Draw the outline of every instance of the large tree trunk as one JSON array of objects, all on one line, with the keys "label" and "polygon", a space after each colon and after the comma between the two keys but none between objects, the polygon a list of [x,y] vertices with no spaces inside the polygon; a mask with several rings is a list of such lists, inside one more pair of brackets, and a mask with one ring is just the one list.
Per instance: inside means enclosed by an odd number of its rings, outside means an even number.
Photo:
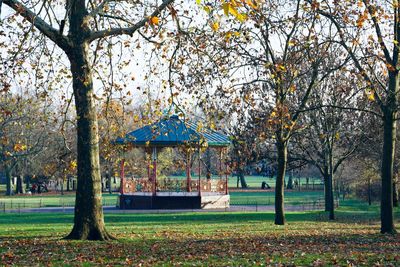
[{"label": "large tree trunk", "polygon": [[397,178],[398,180],[397,176],[396,178],[393,182],[393,206],[395,207],[399,207],[399,193],[398,186],[398,182]]},{"label": "large tree trunk", "polygon": [[275,191],[275,224],[280,225],[285,225],[284,204],[284,179],[286,171],[287,161],[287,143],[277,140],[276,144],[278,152],[278,160],[277,171]]},{"label": "large tree trunk", "polygon": [[329,158],[329,165],[328,182],[327,180],[328,188],[328,195],[329,195],[328,199],[329,205],[328,204],[329,212],[329,218],[330,220],[334,220],[335,218],[334,211],[335,207],[334,202],[333,180],[334,173],[333,172],[333,162],[332,153],[330,153]]},{"label": "large tree trunk", "polygon": [[286,188],[286,189],[291,190],[293,189],[293,178],[290,174],[288,181]]},{"label": "large tree trunk", "polygon": [[71,41],[70,47],[65,49],[70,62],[70,66],[73,79],[73,88],[77,117],[77,184],[74,223],[73,229],[66,239],[92,240],[106,240],[114,238],[106,232],[102,207],[101,176],[100,171],[99,143],[97,117],[94,100],[93,83],[92,79],[91,66],[88,56],[89,47],[89,43],[85,38],[89,35],[90,31],[87,20],[87,15],[86,4],[84,0],[70,1],[70,6],[69,21],[70,25],[68,34]]},{"label": "large tree trunk", "polygon": [[372,204],[372,192],[371,183],[371,179],[369,176],[368,181],[368,205],[371,206]]},{"label": "large tree trunk", "polygon": [[11,175],[11,171],[9,167],[7,166],[5,166],[6,185],[6,195],[8,196],[12,195],[12,186],[11,182],[12,183],[11,179],[12,179]]},{"label": "large tree trunk", "polygon": [[382,185],[381,198],[381,233],[395,233],[393,209],[393,173],[394,161],[396,130],[396,113],[390,110],[386,110],[384,113],[384,131],[383,146],[382,155],[381,178]]},{"label": "large tree trunk", "polygon": [[330,209],[329,205],[330,203],[329,198],[330,200],[329,193],[329,175],[328,168],[326,167],[324,167],[323,180],[324,178],[324,194],[325,206],[325,210],[327,213]]},{"label": "large tree trunk", "polygon": [[113,173],[112,170],[111,172],[107,172],[106,175],[106,181],[108,182],[106,182],[108,185],[108,190],[109,194],[112,194],[112,188],[111,183],[112,185],[111,174],[109,173]]},{"label": "large tree trunk", "polygon": [[73,78],[73,85],[76,109],[77,113],[77,175],[78,179],[77,184],[75,209],[74,226],[71,232],[65,239],[96,240],[107,240],[113,238],[107,232],[105,228],[103,216],[100,167],[99,154],[99,144],[97,118],[93,94],[92,76],[88,59],[88,43],[84,42],[67,53],[71,63],[71,70]]},{"label": "large tree trunk", "polygon": [[30,190],[30,185],[31,175],[25,175],[25,188],[26,192]]},{"label": "large tree trunk", "polygon": [[248,186],[245,179],[244,172],[242,168],[238,168],[238,182],[240,181],[241,188],[248,188]]},{"label": "large tree trunk", "polygon": [[23,177],[22,175],[18,175],[17,177],[16,186],[16,194],[22,194],[24,193],[23,188]]}]

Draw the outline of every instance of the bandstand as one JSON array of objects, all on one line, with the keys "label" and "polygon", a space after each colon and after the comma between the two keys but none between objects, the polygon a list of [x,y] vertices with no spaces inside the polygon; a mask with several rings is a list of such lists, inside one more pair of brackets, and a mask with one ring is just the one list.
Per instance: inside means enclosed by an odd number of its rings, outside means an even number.
[{"label": "bandstand", "polygon": [[[121,161],[121,168],[120,172],[121,180],[119,203],[120,209],[203,209],[228,208],[230,199],[228,191],[228,166],[225,158],[227,148],[230,144],[229,138],[225,135],[210,129],[204,128],[194,123],[180,119],[178,115],[174,115],[163,119],[153,124],[148,125],[128,133],[124,138],[118,138],[116,143],[129,149],[135,147],[142,148],[150,156],[147,165],[147,177],[125,177],[124,160]],[[184,179],[169,177],[158,179],[157,174],[157,163],[158,153],[165,147],[179,148],[185,153],[185,172],[186,176]],[[216,150],[218,157],[218,173],[212,178],[209,172],[202,172],[201,153],[205,148]],[[197,174],[192,176],[192,165],[197,165]],[[197,162],[191,161],[196,153]]]}]

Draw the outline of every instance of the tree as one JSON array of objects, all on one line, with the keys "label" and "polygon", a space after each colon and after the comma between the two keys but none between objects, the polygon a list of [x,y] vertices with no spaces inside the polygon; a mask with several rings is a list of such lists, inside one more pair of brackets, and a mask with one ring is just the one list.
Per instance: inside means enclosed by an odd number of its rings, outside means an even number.
[{"label": "tree", "polygon": [[366,105],[358,92],[357,85],[352,82],[352,77],[347,72],[342,70],[333,74],[322,83],[318,87],[312,94],[310,98],[310,106],[314,108],[304,114],[299,123],[304,129],[294,136],[293,146],[294,154],[298,151],[300,157],[316,167],[319,171],[324,179],[325,191],[325,210],[329,212],[329,219],[335,219],[334,210],[334,175],[343,162],[353,155],[363,139],[363,134],[365,125],[363,112],[351,110],[341,109],[339,108],[357,105],[361,107]]},{"label": "tree", "polygon": [[[318,25],[318,16],[307,11],[304,7],[304,1],[267,1],[252,7],[242,5],[243,9],[248,12],[244,15],[236,9],[242,4],[224,3],[223,8],[226,15],[233,14],[238,20],[220,20],[214,13],[210,12],[211,35],[205,31],[197,32],[197,37],[189,40],[190,46],[188,50],[197,52],[191,59],[196,61],[195,68],[188,71],[187,85],[196,95],[199,90],[202,99],[207,99],[207,105],[213,105],[218,114],[222,108],[215,108],[226,104],[227,113],[236,116],[237,120],[243,119],[257,126],[261,139],[274,142],[277,153],[277,173],[275,193],[275,224],[285,224],[284,207],[284,181],[288,158],[288,145],[293,134],[296,130],[299,117],[305,111],[310,94],[314,89],[328,74],[340,67],[329,63],[330,59],[327,55],[327,51],[335,46],[322,41],[325,31],[320,29],[329,25]],[[203,92],[200,87],[208,88],[211,86],[218,89],[213,92]],[[212,46],[213,50],[203,49]],[[343,56],[338,51],[338,57]]]},{"label": "tree", "polygon": [[256,144],[256,140],[257,136],[252,132],[247,129],[246,125],[242,125],[239,121],[235,126],[229,127],[231,128],[232,144],[233,148],[231,154],[233,168],[236,172],[237,178],[237,186],[241,185],[241,188],[247,188],[248,186],[246,182],[245,175],[245,168],[251,163],[256,161],[258,157],[257,149]]},{"label": "tree", "polygon": [[[45,1],[39,1],[31,4],[31,1],[3,0],[4,4],[15,11],[17,16],[24,18],[24,24],[29,23],[64,52],[69,61],[75,105],[77,116],[76,120],[77,130],[77,171],[78,181],[76,197],[74,224],[72,231],[66,238],[73,239],[106,240],[113,237],[105,230],[101,200],[101,182],[99,156],[97,114],[95,107],[95,95],[93,81],[93,66],[90,60],[96,58],[97,52],[103,48],[109,38],[124,35],[132,35],[140,29],[150,25],[156,26],[159,22],[158,15],[171,4],[174,0],[164,0],[159,6],[155,3],[144,3],[111,1],[113,0],[98,1],[70,0],[65,3],[56,3]],[[91,57],[90,46],[96,40],[97,45]],[[150,8],[152,13],[147,13],[145,8]],[[138,12],[146,15],[137,15]]]},{"label": "tree", "polygon": [[136,123],[138,122],[138,115],[126,111],[126,104],[115,99],[109,99],[101,108],[99,112],[99,121],[100,143],[100,158],[103,169],[103,172],[106,179],[106,184],[108,184],[109,193],[112,194],[111,177],[115,172],[115,165],[120,163],[120,158],[122,153],[121,148],[112,142],[118,138],[125,135],[129,131],[133,130],[132,123],[128,118],[133,118]]},{"label": "tree", "polygon": [[[17,165],[21,165],[28,158],[39,153],[44,147],[46,133],[47,115],[46,107],[40,104],[38,100],[32,97],[23,97],[3,91],[0,95],[0,165],[4,168],[6,176],[6,195],[12,195],[11,180],[11,176]],[[21,173],[17,173],[17,183],[18,187],[16,191],[22,194],[22,184]],[[22,170],[22,166],[18,169]]]},{"label": "tree", "polygon": [[334,24],[337,35],[333,40],[341,44],[351,58],[358,71],[359,77],[366,87],[366,95],[375,102],[380,111],[378,117],[383,121],[383,137],[381,175],[382,186],[381,207],[381,233],[395,233],[393,210],[393,189],[394,161],[400,87],[399,83],[400,77],[400,49],[399,45],[400,37],[400,7],[397,0],[390,3],[383,1],[363,0],[357,1],[357,5],[349,1],[335,2],[327,1],[316,1],[308,0],[313,10]]}]

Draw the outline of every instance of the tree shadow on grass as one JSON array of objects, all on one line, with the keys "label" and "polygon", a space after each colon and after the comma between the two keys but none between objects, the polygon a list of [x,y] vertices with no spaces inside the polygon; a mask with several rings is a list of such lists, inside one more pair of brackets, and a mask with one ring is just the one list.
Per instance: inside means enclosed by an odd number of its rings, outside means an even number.
[{"label": "tree shadow on grass", "polygon": [[[197,224],[211,224],[227,223],[238,224],[246,222],[269,222],[273,223],[274,219],[274,212],[207,212],[195,213],[191,212],[189,213],[173,213],[147,214],[141,213],[137,214],[133,213],[109,213],[105,214],[105,219],[106,223],[118,224],[157,225],[165,225],[188,224],[196,223]],[[0,214],[0,225],[47,224],[64,224],[68,225],[73,223],[73,213],[23,213],[19,214],[13,213]],[[379,214],[372,212],[358,212],[336,211],[337,218],[333,223],[374,223],[379,222]],[[291,222],[329,222],[327,212],[313,211],[311,212],[294,212],[285,214],[289,226]]]}]

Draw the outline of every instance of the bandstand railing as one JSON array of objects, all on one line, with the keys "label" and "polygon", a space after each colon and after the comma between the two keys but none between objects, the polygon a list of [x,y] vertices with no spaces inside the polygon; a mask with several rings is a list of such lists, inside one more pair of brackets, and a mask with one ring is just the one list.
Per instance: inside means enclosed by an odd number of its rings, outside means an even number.
[{"label": "bandstand railing", "polygon": [[123,192],[126,193],[145,192],[152,192],[153,187],[152,183],[149,179],[145,178],[125,178],[123,184],[124,188]]},{"label": "bandstand railing", "polygon": [[[226,189],[227,184],[225,179],[201,179],[199,187],[199,179],[194,180],[194,179],[190,181],[190,187],[188,187],[187,180],[170,178],[166,178],[164,179],[159,179],[156,184],[156,192],[207,192],[220,193],[224,194],[228,191]],[[153,192],[153,183],[147,178],[125,178],[123,185],[124,187],[123,194],[139,193],[137,192],[148,193]]]}]

